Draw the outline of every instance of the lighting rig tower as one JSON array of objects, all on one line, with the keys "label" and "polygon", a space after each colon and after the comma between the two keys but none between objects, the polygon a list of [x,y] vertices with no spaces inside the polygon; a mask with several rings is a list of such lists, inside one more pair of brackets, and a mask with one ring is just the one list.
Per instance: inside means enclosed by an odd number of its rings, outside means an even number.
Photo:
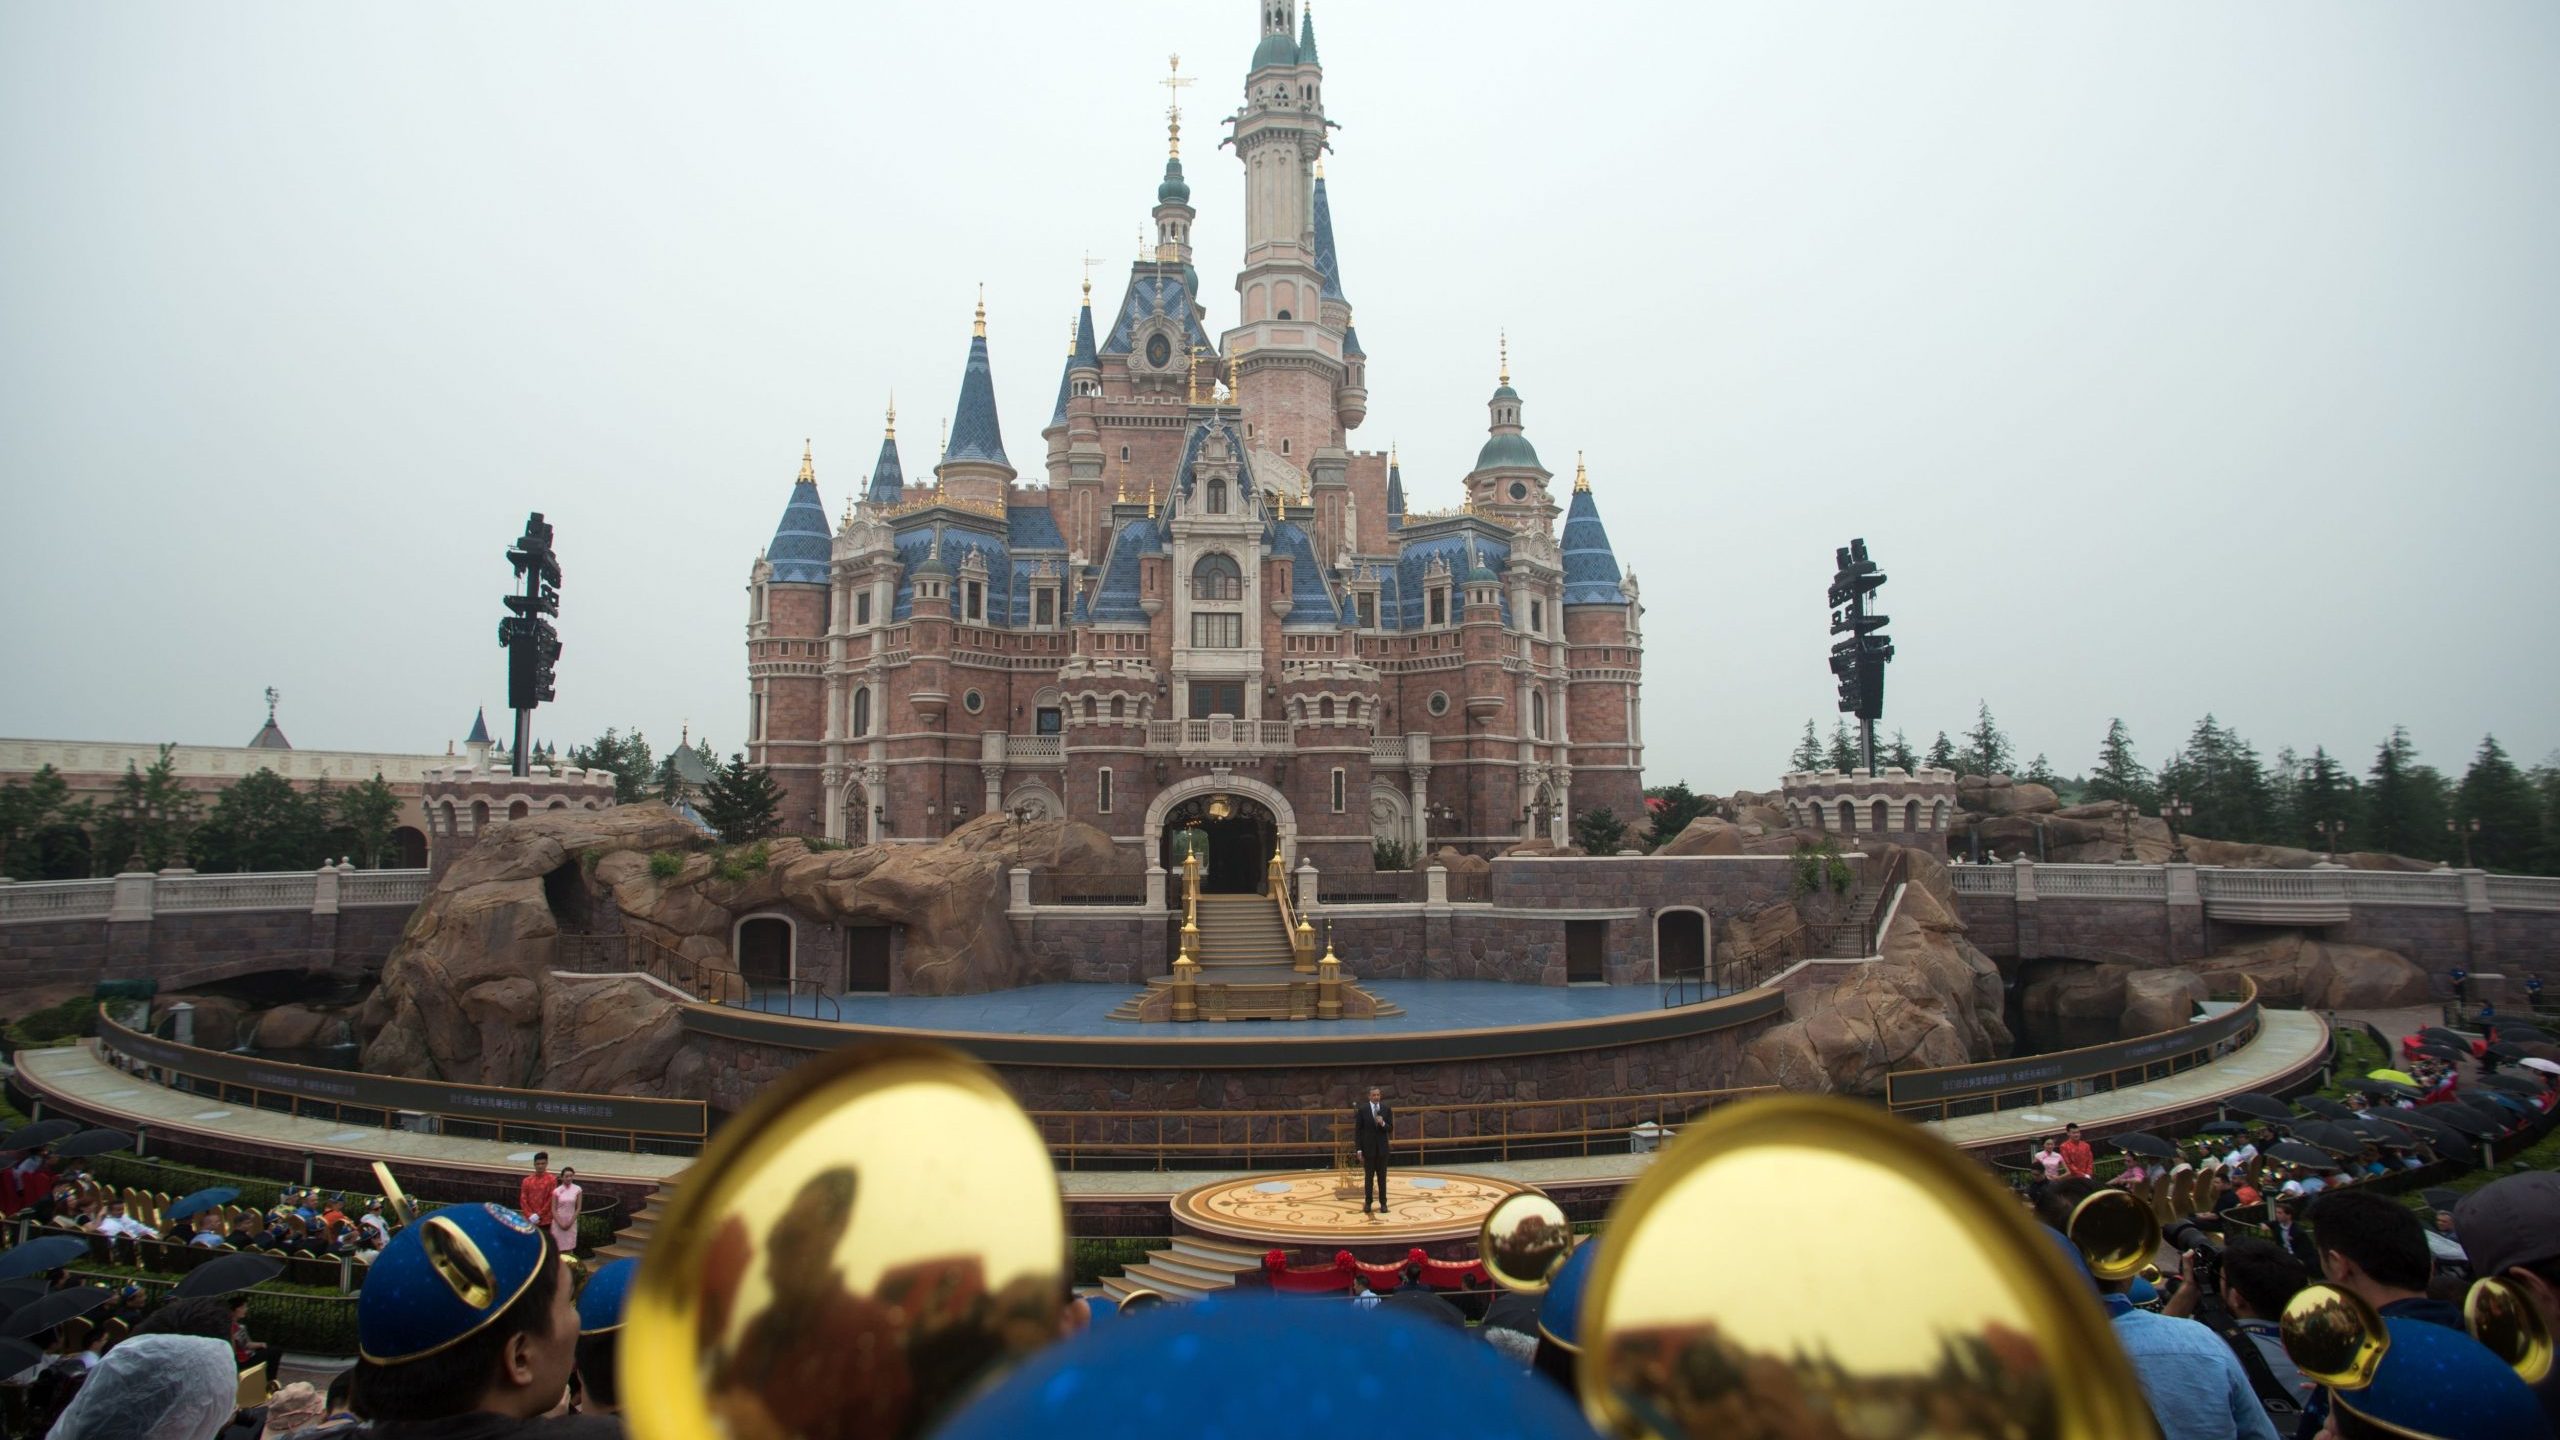
[{"label": "lighting rig tower", "polygon": [[528,775],[532,711],[540,704],[554,699],[555,665],[563,647],[549,618],[559,613],[560,568],[552,548],[553,529],[538,511],[531,513],[523,535],[505,554],[524,589],[502,597],[508,614],[501,619],[498,635],[500,645],[509,652],[509,706],[515,713],[511,773],[519,778]]},{"label": "lighting rig tower", "polygon": [[1889,617],[1869,611],[1870,598],[1888,578],[1868,556],[1862,537],[1836,550],[1837,569],[1827,596],[1832,610],[1830,632],[1847,637],[1833,644],[1829,666],[1838,683],[1838,711],[1859,717],[1861,759],[1870,778],[1876,775],[1875,725],[1882,715],[1886,667],[1895,654],[1892,640],[1882,633]]}]

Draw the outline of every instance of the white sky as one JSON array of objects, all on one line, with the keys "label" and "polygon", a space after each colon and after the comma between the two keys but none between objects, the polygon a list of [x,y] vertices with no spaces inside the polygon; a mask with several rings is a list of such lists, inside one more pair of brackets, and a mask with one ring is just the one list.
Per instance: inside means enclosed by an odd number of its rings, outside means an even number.
[{"label": "white sky", "polygon": [[[2452,769],[2489,728],[2527,761],[2560,747],[2548,599],[2560,501],[2560,9],[2546,4],[1646,5],[1327,3],[1316,16],[1339,150],[1327,165],[1346,283],[1372,364],[1366,447],[1400,440],[1415,506],[1447,505],[1482,436],[1497,328],[1507,326],[1530,434],[1563,485],[1584,448],[1613,541],[1648,602],[1648,779],[1768,786],[1806,715],[1832,719],[1823,598],[1834,546],[1862,534],[1886,568],[1897,643],[1886,728],[1957,731],[1984,697],[2025,750],[2078,770],[2119,713],[2153,762],[2208,708],[2261,746],[2325,744],[2362,764],[2394,721]],[[536,729],[564,745],[613,724],[741,739],[743,577],[779,515],[807,435],[831,515],[869,465],[893,386],[911,475],[955,397],[976,284],[984,280],[1007,447],[1034,474],[1085,252],[1114,298],[1160,173],[1165,54],[1186,56],[1187,154],[1213,330],[1231,321],[1241,190],[1221,133],[1258,31],[1251,0],[1059,5],[45,5],[0,8],[0,735],[242,743],[273,683],[300,746],[437,750],[503,694],[500,552],[533,507],[558,524],[566,572],[562,698]]]}]

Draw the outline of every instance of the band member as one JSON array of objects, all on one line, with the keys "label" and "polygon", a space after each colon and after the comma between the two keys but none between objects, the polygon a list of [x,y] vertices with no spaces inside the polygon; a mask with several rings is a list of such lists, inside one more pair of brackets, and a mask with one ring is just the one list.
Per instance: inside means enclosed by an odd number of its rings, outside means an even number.
[{"label": "band member", "polygon": [[1382,1213],[1387,1207],[1386,1166],[1393,1121],[1392,1109],[1384,1102],[1381,1089],[1373,1085],[1368,1089],[1366,1100],[1354,1108],[1354,1139],[1363,1164],[1363,1214],[1370,1214],[1373,1194],[1375,1208]]}]

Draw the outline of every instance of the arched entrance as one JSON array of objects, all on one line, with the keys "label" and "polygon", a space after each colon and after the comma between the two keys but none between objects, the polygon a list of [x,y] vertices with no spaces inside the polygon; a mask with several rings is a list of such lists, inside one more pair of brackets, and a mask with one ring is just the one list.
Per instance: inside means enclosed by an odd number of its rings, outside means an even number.
[{"label": "arched entrance", "polygon": [[1656,917],[1657,977],[1690,976],[1703,977],[1707,966],[1708,950],[1704,914],[1695,908],[1664,909]]},{"label": "arched entrance", "polygon": [[735,940],[738,971],[750,988],[777,988],[787,986],[793,974],[794,927],[788,919],[774,916],[747,918],[739,923]]},{"label": "arched entrance", "polygon": [[1278,841],[1277,819],[1269,808],[1257,800],[1235,792],[1220,791],[1193,796],[1173,805],[1159,833],[1159,861],[1171,875],[1179,873],[1182,851],[1177,848],[1177,836],[1195,829],[1205,840],[1202,868],[1202,888],[1205,893],[1248,894],[1262,890]]}]

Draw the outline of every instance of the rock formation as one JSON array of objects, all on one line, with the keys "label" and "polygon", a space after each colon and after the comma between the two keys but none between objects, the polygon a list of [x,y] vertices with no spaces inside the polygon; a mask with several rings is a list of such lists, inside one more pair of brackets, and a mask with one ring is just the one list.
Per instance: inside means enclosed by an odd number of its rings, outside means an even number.
[{"label": "rock formation", "polygon": [[2429,993],[2426,974],[2413,962],[2390,950],[2313,939],[2295,930],[2231,946],[2185,965],[2147,967],[2113,963],[2044,965],[2024,983],[2019,1002],[2029,1016],[2061,1022],[2117,1021],[2118,1032],[2126,1037],[2154,1033],[2193,1017],[2193,1003],[2213,991],[2235,996],[2237,987],[2217,982],[2244,975],[2256,982],[2261,1000],[2270,1005],[2330,1010],[2388,1008],[2425,1003]]},{"label": "rock formation", "polygon": [[1944,866],[1924,852],[1899,847],[1909,882],[1875,961],[1855,967],[1841,982],[1790,997],[1792,1018],[1752,1039],[1735,1076],[1737,1084],[1776,1084],[1792,1089],[1881,1095],[1886,1074],[1897,1068],[1924,1068],[1992,1058],[2006,1052],[2012,1040],[2003,1020],[2003,984],[1995,963],[1964,939]]},{"label": "rock formation", "polygon": [[[1958,811],[1949,828],[1949,854],[1971,854],[1977,841],[1984,858],[2013,859],[2022,855],[2047,863],[2114,863],[2121,860],[2128,833],[2115,801],[2064,807],[2050,788],[1997,775],[1962,777],[1958,783]],[[2324,853],[2295,847],[2242,844],[2191,836],[2182,836],[2190,863],[2233,867],[2302,869],[2326,862]],[[2131,842],[2137,861],[2153,864],[2168,862],[2174,847],[2167,823],[2154,816],[2136,815],[2131,823]],[[2338,855],[2338,865],[2353,869],[2410,871],[2430,869],[2429,863],[2388,854],[2357,852]]]},{"label": "rock formation", "polygon": [[676,992],[643,975],[563,976],[562,930],[610,932],[642,956],[660,950],[711,971],[732,971],[731,935],[740,916],[778,906],[818,922],[899,925],[903,990],[923,994],[969,993],[1027,983],[1026,960],[1006,919],[1006,871],[1016,865],[1102,879],[1133,866],[1101,833],[1079,822],[982,816],[934,845],[814,849],[796,838],[716,851],[693,826],[663,806],[646,803],[599,812],[555,812],[500,824],[449,869],[411,919],[363,1013],[364,1069],[474,1083],[643,1094],[685,1093]]}]

